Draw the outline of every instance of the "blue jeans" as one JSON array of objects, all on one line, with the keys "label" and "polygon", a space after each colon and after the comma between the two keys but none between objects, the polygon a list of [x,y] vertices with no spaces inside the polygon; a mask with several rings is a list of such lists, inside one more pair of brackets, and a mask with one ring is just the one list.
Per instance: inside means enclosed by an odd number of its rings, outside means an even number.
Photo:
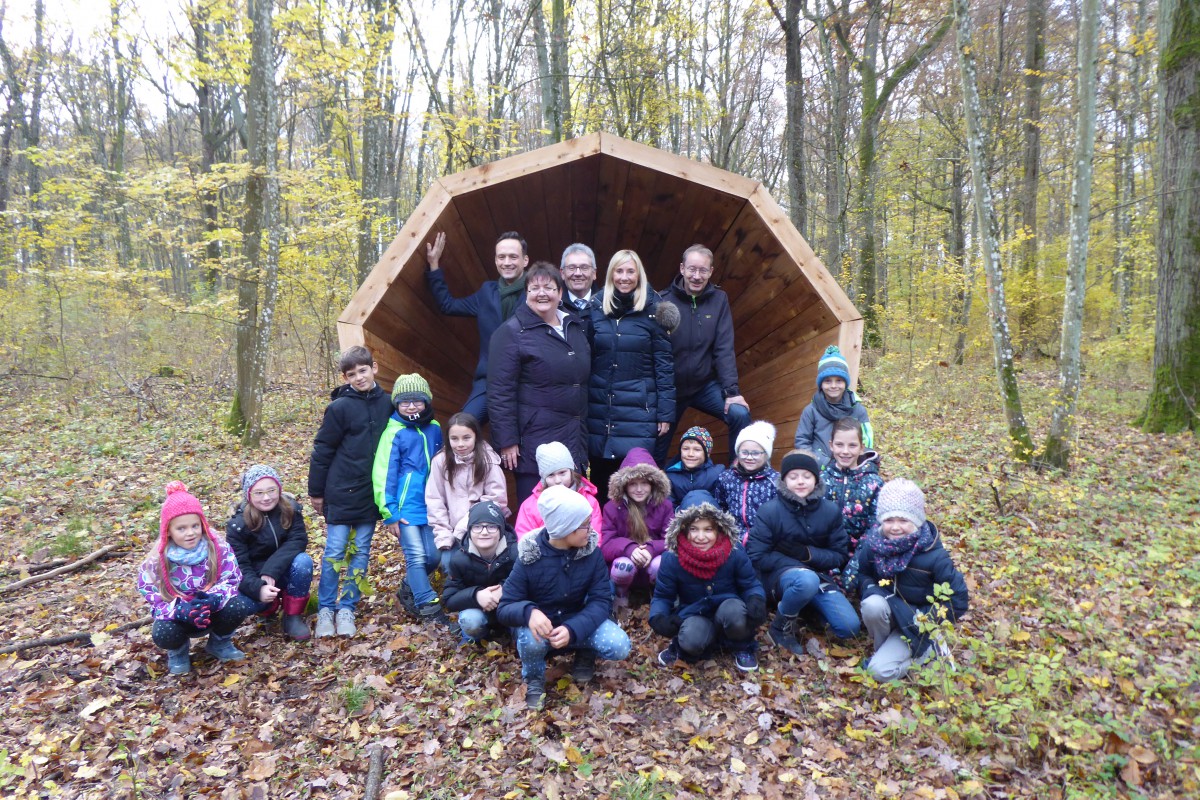
[{"label": "blue jeans", "polygon": [[441,563],[441,553],[436,546],[431,525],[400,525],[400,544],[405,557],[407,581],[418,607],[437,600],[437,596],[430,584],[429,573],[438,569]]},{"label": "blue jeans", "polygon": [[811,603],[830,626],[834,634],[840,638],[849,638],[858,634],[861,624],[858,616],[847,598],[834,588],[822,592],[819,576],[813,571],[805,568],[795,568],[785,572],[779,580],[778,590],[779,594],[778,612],[786,617],[795,617]]},{"label": "blue jeans", "polygon": [[[332,524],[327,526],[327,536],[318,588],[318,600],[320,608],[340,609],[344,608],[354,610],[362,594],[355,578],[365,578],[369,562],[370,548],[376,525],[375,521],[353,525]],[[340,571],[334,562],[346,562],[347,574],[339,599],[338,590]],[[352,542],[354,552],[347,558],[347,551]]]},{"label": "blue jeans", "polygon": [[[536,638],[527,626],[515,629],[517,648],[522,664],[522,676],[526,684],[533,683],[544,684],[546,658],[553,650],[547,640]],[[577,643],[569,648],[577,650],[587,648],[595,651],[597,658],[604,660],[621,661],[628,657],[631,649],[631,643],[627,634],[615,623],[606,619],[585,642]]]},{"label": "blue jeans", "polygon": [[748,407],[736,403],[730,406],[728,414],[724,410],[725,400],[722,390],[716,380],[711,380],[690,397],[677,397],[675,418],[667,434],[656,439],[654,453],[655,460],[661,465],[665,465],[670,446],[674,440],[680,420],[689,408],[693,408],[725,422],[729,435],[729,458],[732,459],[738,434],[752,421]]},{"label": "blue jeans", "polygon": [[[310,591],[314,569],[313,559],[306,553],[300,553],[293,560],[289,568],[283,593],[293,597],[307,597]],[[257,606],[254,613],[261,613],[271,607],[273,603],[260,602],[257,597],[249,597]]]},{"label": "blue jeans", "polygon": [[471,641],[478,641],[488,638],[492,621],[489,613],[477,608],[469,608],[458,613],[458,621],[463,637]]}]

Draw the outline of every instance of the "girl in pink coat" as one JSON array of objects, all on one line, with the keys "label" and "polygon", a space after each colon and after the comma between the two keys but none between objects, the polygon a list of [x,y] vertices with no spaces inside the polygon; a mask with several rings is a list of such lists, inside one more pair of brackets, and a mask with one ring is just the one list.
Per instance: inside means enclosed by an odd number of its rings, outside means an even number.
[{"label": "girl in pink coat", "polygon": [[634,586],[648,586],[655,583],[660,561],[666,546],[666,531],[675,514],[670,499],[670,483],[665,473],[657,467],[649,451],[643,448],[633,448],[625,457],[619,470],[612,475],[609,484],[609,501],[604,505],[601,538],[601,550],[610,567],[610,576],[616,588],[615,604],[627,607],[629,589]]},{"label": "girl in pink coat", "polygon": [[601,510],[597,498],[597,487],[575,470],[575,463],[567,446],[558,442],[550,442],[537,446],[536,459],[540,477],[531,494],[521,505],[514,526],[515,533],[519,539],[529,532],[544,527],[543,519],[538,510],[537,502],[543,490],[553,485],[564,485],[582,495],[588,502],[592,510],[591,521],[592,527],[599,535],[602,523]]},{"label": "girl in pink coat", "polygon": [[506,518],[511,514],[507,505],[507,489],[499,457],[483,437],[480,424],[472,414],[461,412],[450,417],[446,430],[447,445],[431,461],[430,473],[425,488],[425,499],[428,518],[437,548],[444,553],[452,552],[464,538],[469,509],[477,503],[489,500],[497,504]]}]

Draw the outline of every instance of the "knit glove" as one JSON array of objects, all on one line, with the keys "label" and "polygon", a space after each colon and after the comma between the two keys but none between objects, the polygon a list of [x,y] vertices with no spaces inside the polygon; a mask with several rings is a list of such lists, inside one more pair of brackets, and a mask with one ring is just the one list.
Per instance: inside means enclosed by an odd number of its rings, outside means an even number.
[{"label": "knit glove", "polygon": [[186,601],[181,599],[177,603],[172,619],[181,623],[189,624],[199,629],[206,629],[211,623],[212,611],[205,601],[190,600]]},{"label": "knit glove", "polygon": [[670,615],[669,617],[660,614],[649,618],[649,624],[654,631],[665,638],[673,638],[678,634],[683,620],[677,615]]},{"label": "knit glove", "polygon": [[747,623],[750,628],[757,628],[765,622],[767,617],[766,602],[763,596],[755,595],[748,598],[745,602]]}]

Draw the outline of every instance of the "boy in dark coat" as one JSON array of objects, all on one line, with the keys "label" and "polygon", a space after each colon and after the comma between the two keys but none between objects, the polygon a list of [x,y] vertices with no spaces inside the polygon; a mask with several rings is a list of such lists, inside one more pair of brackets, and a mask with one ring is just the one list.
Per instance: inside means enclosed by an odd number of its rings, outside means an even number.
[{"label": "boy in dark coat", "polygon": [[718,479],[725,467],[712,461],[713,438],[708,430],[699,426],[693,426],[684,432],[680,440],[679,458],[665,469],[671,488],[671,500],[676,509],[705,502],[716,505],[715,492]]},{"label": "boy in dark coat", "polygon": [[467,519],[467,533],[451,556],[448,579],[443,591],[443,604],[448,611],[458,612],[458,621],[464,642],[473,643],[489,638],[491,631],[499,626],[497,609],[502,596],[502,584],[512,571],[517,545],[515,534],[506,524],[503,512],[493,501],[482,501],[472,506]]},{"label": "boy in dark coat", "polygon": [[[886,483],[880,491],[877,503],[877,523],[861,542],[857,553],[858,569],[857,584],[862,597],[863,620],[874,641],[875,651],[866,668],[876,680],[885,681],[901,679],[914,664],[920,664],[935,655],[953,663],[949,648],[933,628],[944,619],[955,621],[968,611],[969,596],[966,584],[941,542],[936,526],[925,518],[924,494],[913,481],[897,479]],[[949,596],[932,604],[928,598],[938,598],[943,585],[949,588]]]},{"label": "boy in dark coat", "polygon": [[743,671],[757,670],[755,631],[766,619],[765,592],[748,557],[738,545],[735,522],[731,516],[712,505],[705,503],[682,510],[674,518],[667,532],[667,552],[663,555],[649,615],[650,626],[657,633],[671,639],[670,645],[658,655],[659,664],[670,666],[681,654],[689,660],[700,658],[716,646],[722,646],[734,652],[736,666]]},{"label": "boy in dark coat", "polygon": [[552,486],[543,491],[537,503],[546,527],[526,535],[518,544],[518,560],[503,587],[498,613],[499,621],[514,630],[526,691],[526,704],[531,709],[540,709],[544,700],[546,656],[571,648],[576,651],[571,677],[578,683],[588,682],[594,674],[596,657],[621,661],[628,656],[632,644],[623,630],[608,618],[613,604],[608,569],[598,548],[596,532],[591,529],[591,509],[584,497],[564,486]]},{"label": "boy in dark coat", "polygon": [[824,488],[820,482],[820,468],[811,453],[791,452],[783,459],[777,497],[760,508],[746,546],[748,555],[758,571],[767,590],[778,602],[777,612],[767,633],[774,644],[800,656],[805,652],[795,635],[794,625],[799,614],[809,606],[829,624],[836,636],[848,639],[860,631],[860,621],[852,606],[836,584],[831,573],[840,570],[848,560],[848,542],[840,510],[831,501],[824,499]]},{"label": "boy in dark coat", "polygon": [[[347,383],[335,389],[315,438],[309,468],[308,492],[314,511],[325,516],[327,524],[326,541],[318,587],[319,608],[315,636],[352,635],[355,631],[353,612],[361,596],[357,580],[366,576],[373,533],[380,516],[374,501],[371,474],[377,444],[392,412],[390,396],[374,381],[378,368],[368,348],[357,346],[345,350],[338,367]],[[338,593],[340,573],[334,563],[346,563],[347,577]]]}]

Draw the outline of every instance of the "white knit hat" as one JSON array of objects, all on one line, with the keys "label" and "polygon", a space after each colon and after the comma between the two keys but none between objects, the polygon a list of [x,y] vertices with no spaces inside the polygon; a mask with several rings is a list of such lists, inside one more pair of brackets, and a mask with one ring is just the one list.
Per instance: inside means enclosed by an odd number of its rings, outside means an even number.
[{"label": "white knit hat", "polygon": [[776,427],[768,422],[759,420],[751,423],[741,430],[737,438],[734,450],[740,449],[743,444],[748,441],[760,444],[767,453],[768,461],[773,450],[776,436]]},{"label": "white knit hat", "polygon": [[563,469],[576,470],[576,464],[569,450],[564,444],[555,441],[541,444],[536,448],[535,456],[538,467],[539,476],[543,479],[550,475]]}]

